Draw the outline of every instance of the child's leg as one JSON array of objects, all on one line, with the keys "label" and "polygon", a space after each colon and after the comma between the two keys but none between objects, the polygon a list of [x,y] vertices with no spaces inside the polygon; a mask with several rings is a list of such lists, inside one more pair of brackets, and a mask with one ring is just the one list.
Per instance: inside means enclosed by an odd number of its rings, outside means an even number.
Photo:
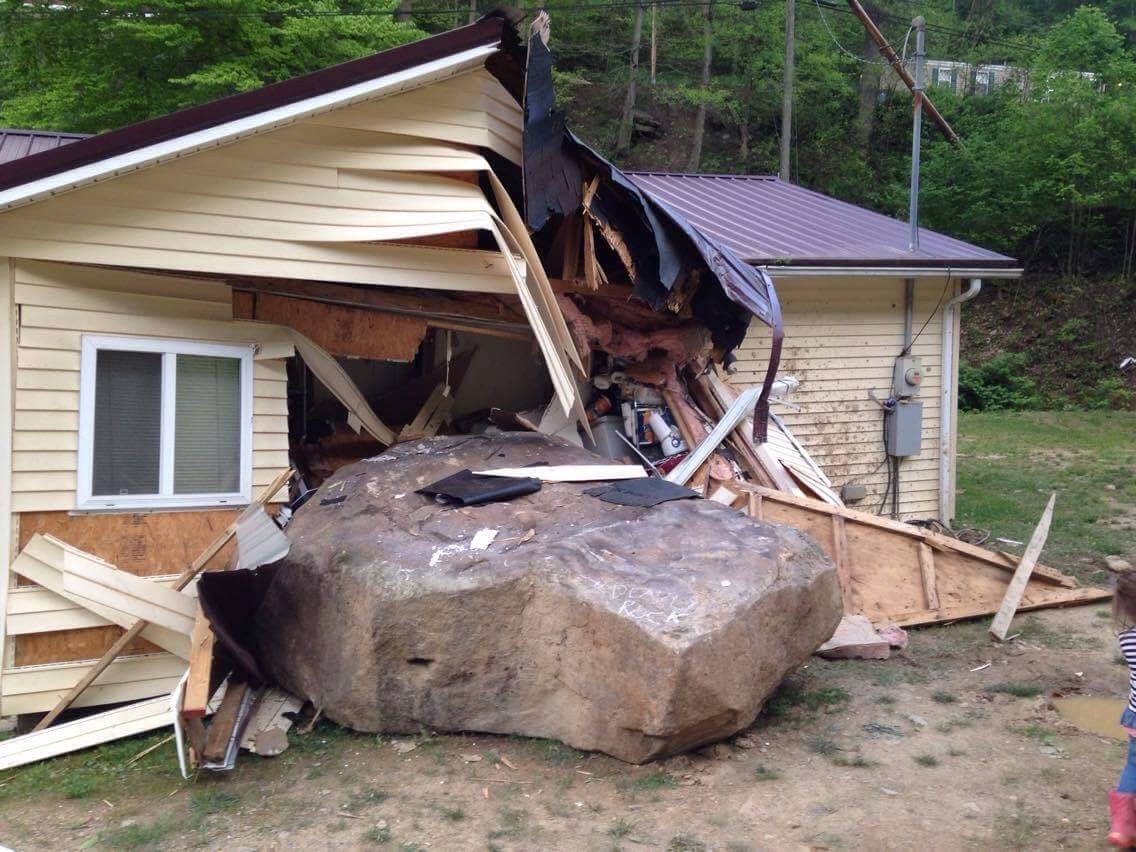
[{"label": "child's leg", "polygon": [[1136,737],[1129,736],[1129,744],[1127,760],[1126,764],[1119,778],[1116,788],[1118,792],[1132,794],[1136,794]]},{"label": "child's leg", "polygon": [[1111,845],[1122,848],[1130,848],[1136,845],[1136,737],[1130,736],[1127,761],[1118,781],[1116,789],[1109,793],[1111,825],[1108,841]]}]

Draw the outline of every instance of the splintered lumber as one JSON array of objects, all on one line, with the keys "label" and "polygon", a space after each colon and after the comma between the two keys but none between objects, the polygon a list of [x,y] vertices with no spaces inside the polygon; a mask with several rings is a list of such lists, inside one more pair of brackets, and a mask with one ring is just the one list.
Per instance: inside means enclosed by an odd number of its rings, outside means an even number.
[{"label": "splintered lumber", "polygon": [[1053,492],[1007,589],[1001,604],[991,625],[989,632],[1000,641],[1004,641],[1015,613],[1046,541],[1053,514],[1056,496]]},{"label": "splintered lumber", "polygon": [[[996,613],[1020,564],[1014,559],[920,527],[746,483],[734,483],[733,487],[762,499],[755,505],[751,499],[750,512],[758,511],[764,521],[789,525],[810,536],[837,565],[846,614],[861,613],[877,625],[891,623],[908,626],[979,617]],[[1017,611],[1100,601],[1112,597],[1108,590],[1079,586],[1074,578],[1038,564],[1024,583]]]},{"label": "splintered lumber", "polygon": [[449,416],[454,403],[454,398],[448,385],[443,381],[437,385],[419,411],[413,421],[405,426],[398,435],[398,441],[416,440],[434,436]]},{"label": "splintered lumber", "polygon": [[[72,704],[79,695],[139,636],[150,622],[139,620],[114,643],[67,694],[60,699],[59,703],[38,722],[33,731],[40,731],[50,726],[55,719]],[[186,570],[179,575],[172,588],[177,592],[187,586],[229,542],[236,533],[241,517],[237,518],[213,543],[202,552]],[[292,478],[293,471],[288,469],[277,476],[249,508],[262,507]]]},{"label": "splintered lumber", "polygon": [[667,480],[679,485],[685,485],[697,469],[752,410],[760,393],[760,388],[750,388],[737,397],[707,437],[691,450],[688,454],[667,476]]},{"label": "splintered lumber", "polygon": [[621,480],[648,477],[647,473],[640,465],[625,464],[601,464],[591,465],[582,464],[578,465],[547,465],[519,468],[502,468],[490,470],[473,471],[474,475],[485,476],[535,478],[550,482],[575,482]]},{"label": "splintered lumber", "polygon": [[191,647],[188,674],[182,702],[182,716],[189,718],[200,718],[206,715],[210,698],[210,686],[214,643],[215,639],[213,631],[200,606],[198,606],[191,643]]}]

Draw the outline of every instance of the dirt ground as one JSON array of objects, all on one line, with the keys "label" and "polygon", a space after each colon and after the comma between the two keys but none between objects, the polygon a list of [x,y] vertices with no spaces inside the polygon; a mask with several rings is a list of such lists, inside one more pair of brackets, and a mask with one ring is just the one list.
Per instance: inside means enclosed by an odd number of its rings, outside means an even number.
[{"label": "dirt ground", "polygon": [[1073,728],[1050,708],[1052,695],[1124,695],[1127,671],[1117,656],[1105,608],[1088,606],[1019,616],[1013,628],[1020,637],[1001,647],[987,640],[984,622],[911,631],[909,649],[884,662],[812,660],[789,679],[750,730],[701,752],[639,767],[546,741],[482,735],[430,735],[394,741],[321,724],[275,760],[243,755],[234,772],[183,782],[177,775],[170,743],[128,766],[128,760],[164,733],[20,770],[0,778],[0,843],[17,850],[106,848],[313,849],[663,849],[667,850],[993,848],[1102,848],[1107,819],[1106,796],[1124,761],[1123,744]]}]

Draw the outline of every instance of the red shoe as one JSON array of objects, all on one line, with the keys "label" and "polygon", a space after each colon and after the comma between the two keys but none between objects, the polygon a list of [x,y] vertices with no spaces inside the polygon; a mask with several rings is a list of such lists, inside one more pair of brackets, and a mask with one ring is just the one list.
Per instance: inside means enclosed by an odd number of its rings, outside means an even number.
[{"label": "red shoe", "polygon": [[1126,849],[1136,847],[1136,794],[1122,793],[1114,790],[1109,792],[1109,799],[1111,822],[1111,829],[1106,840],[1113,846]]}]

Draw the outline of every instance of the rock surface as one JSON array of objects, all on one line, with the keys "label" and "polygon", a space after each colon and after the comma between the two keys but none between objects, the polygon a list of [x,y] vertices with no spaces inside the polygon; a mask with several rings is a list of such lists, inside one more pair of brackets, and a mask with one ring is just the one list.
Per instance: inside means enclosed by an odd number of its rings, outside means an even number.
[{"label": "rock surface", "polygon": [[[544,435],[516,434],[442,438],[397,445],[381,455],[343,468],[298,512],[288,528],[291,547],[257,615],[257,642],[262,661],[283,687],[314,702],[329,718],[357,730],[408,734],[422,729],[503,733],[559,739],[578,749],[601,751],[630,762],[644,762],[714,742],[749,726],[778,682],[831,636],[842,614],[835,568],[810,540],[791,528],[757,522],[709,500],[680,500],[649,508],[616,506],[582,494],[591,484],[546,484],[540,492],[508,502],[461,509],[440,505],[414,489],[463,469],[596,462],[590,453]],[[496,530],[486,550],[469,547],[482,530]]]}]

